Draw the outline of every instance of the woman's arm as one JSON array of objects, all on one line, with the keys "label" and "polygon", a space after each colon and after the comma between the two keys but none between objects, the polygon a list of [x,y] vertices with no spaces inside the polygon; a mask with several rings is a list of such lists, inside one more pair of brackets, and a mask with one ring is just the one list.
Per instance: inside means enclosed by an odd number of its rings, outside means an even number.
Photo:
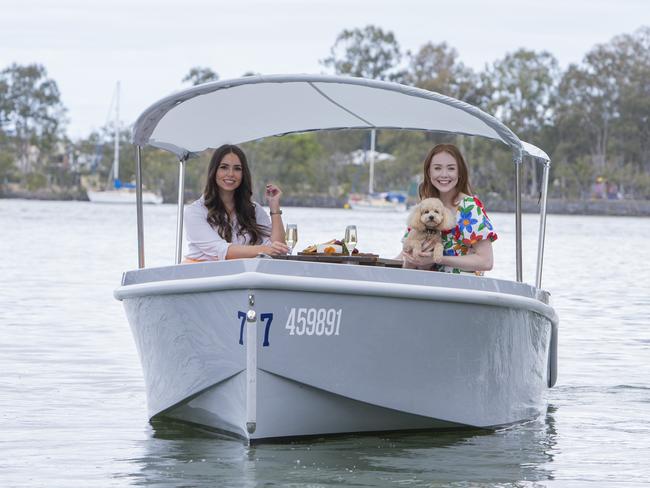
[{"label": "woman's arm", "polygon": [[492,269],[493,265],[493,259],[492,242],[486,239],[478,242],[472,246],[470,253],[462,256],[444,256],[436,263],[433,258],[432,252],[422,252],[415,256],[409,253],[403,252],[404,262],[404,268],[419,269],[430,269],[435,264],[439,264],[471,272],[476,271],[488,271]]},{"label": "woman's arm", "polygon": [[[261,253],[264,253],[272,256],[288,254],[289,250],[285,238],[285,230],[281,215],[280,204],[281,190],[276,186],[272,184],[267,184],[265,193],[271,216],[271,233],[270,238],[264,239],[264,244],[255,245],[230,244],[224,259],[250,258],[254,257]],[[260,206],[256,204],[256,217],[257,221],[268,228],[268,217],[265,212]]]},{"label": "woman's arm", "polygon": [[403,250],[395,259],[403,259],[403,268],[410,269],[430,270],[435,263],[433,259],[433,244],[429,242],[426,242],[418,256],[414,256],[412,251],[408,252]]},{"label": "woman's arm", "polygon": [[277,242],[286,243],[285,230],[281,215],[280,200],[282,193],[278,186],[271,184],[267,184],[265,193],[271,216],[271,242]]},{"label": "woman's arm", "polygon": [[228,247],[225,257],[225,259],[251,258],[256,256],[261,253],[264,253],[272,256],[288,254],[288,247],[282,242],[273,242],[269,245],[253,245],[231,244]]},{"label": "woman's arm", "polygon": [[397,259],[403,258],[403,268],[409,269],[413,269],[430,270],[435,263],[433,259],[433,252],[421,252],[417,255],[413,255],[412,252],[405,252],[403,251]]},{"label": "woman's arm", "polygon": [[231,245],[221,237],[218,233],[207,221],[208,210],[200,200],[184,207],[184,227],[188,248],[188,257],[192,259],[203,260],[221,260],[225,258],[228,248]]},{"label": "woman's arm", "polygon": [[277,214],[272,211],[271,220],[271,241],[285,243],[286,241],[285,230],[281,214]]},{"label": "woman's arm", "polygon": [[464,271],[490,271],[493,267],[493,257],[492,242],[487,239],[478,242],[473,245],[470,253],[462,256],[443,256],[438,264],[452,267],[460,269]]}]

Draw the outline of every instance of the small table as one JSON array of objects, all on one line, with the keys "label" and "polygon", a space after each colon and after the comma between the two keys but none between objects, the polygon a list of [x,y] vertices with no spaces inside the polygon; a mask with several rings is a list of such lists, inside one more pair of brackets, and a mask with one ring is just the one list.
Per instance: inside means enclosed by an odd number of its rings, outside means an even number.
[{"label": "small table", "polygon": [[340,254],[321,254],[311,253],[307,254],[299,253],[296,255],[283,255],[273,256],[273,259],[277,259],[297,261],[303,261],[329,263],[350,264],[398,268],[402,268],[402,261],[393,259],[381,258],[375,254],[358,254],[349,256]]}]

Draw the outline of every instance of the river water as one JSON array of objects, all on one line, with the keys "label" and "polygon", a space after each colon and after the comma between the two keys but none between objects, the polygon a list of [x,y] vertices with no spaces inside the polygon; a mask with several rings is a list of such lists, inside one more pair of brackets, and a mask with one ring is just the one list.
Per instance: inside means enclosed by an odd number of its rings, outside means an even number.
[{"label": "river water", "polygon": [[[544,281],[560,317],[559,376],[557,386],[548,392],[548,410],[540,418],[492,432],[480,431],[354,436],[247,447],[240,441],[207,434],[177,423],[147,421],[144,385],[139,360],[121,304],[111,296],[125,270],[137,267],[135,208],[79,202],[51,202],[0,200],[0,409],[0,487],[84,487],[159,486],[182,487],[233,486],[382,486],[393,487],[450,486],[551,487],[606,486],[634,487],[650,484],[650,246],[643,241],[649,218],[549,216]],[[299,224],[299,248],[341,236],[346,225],[357,224],[361,250],[392,258],[398,253],[405,214],[367,214],[341,209],[284,208],[285,222]],[[171,204],[144,208],[146,266],[165,265],[173,261],[176,209]],[[500,236],[494,245],[496,267],[491,277],[514,278],[514,215],[493,213],[491,217]],[[534,281],[537,216],[525,215],[525,281]]]}]

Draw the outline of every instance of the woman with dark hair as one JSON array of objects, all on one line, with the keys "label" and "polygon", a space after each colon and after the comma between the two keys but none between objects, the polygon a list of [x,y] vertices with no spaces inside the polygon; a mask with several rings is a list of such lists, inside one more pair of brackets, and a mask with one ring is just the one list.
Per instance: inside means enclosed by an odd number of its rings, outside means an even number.
[{"label": "woman with dark hair", "polygon": [[496,240],[497,236],[481,202],[473,193],[469,179],[468,167],[459,149],[454,144],[439,144],[431,149],[424,161],[424,177],[419,189],[420,199],[435,197],[440,199],[443,203],[456,217],[457,226],[449,231],[443,231],[442,236],[444,251],[439,261],[435,261],[431,250],[424,251],[415,256],[406,252],[402,253],[405,268],[428,269],[457,273],[462,271],[482,273],[493,268],[493,259],[492,242]]},{"label": "woman with dark hair", "polygon": [[280,207],[281,190],[273,184],[267,184],[265,194],[270,210],[270,217],[258,203],[252,201],[252,179],[245,154],[239,147],[232,145],[224,145],[215,150],[210,161],[205,189],[201,198],[185,207],[184,216],[188,250],[185,262],[195,262],[254,257],[261,253],[272,255],[287,254],[289,250],[285,242],[285,236]]}]

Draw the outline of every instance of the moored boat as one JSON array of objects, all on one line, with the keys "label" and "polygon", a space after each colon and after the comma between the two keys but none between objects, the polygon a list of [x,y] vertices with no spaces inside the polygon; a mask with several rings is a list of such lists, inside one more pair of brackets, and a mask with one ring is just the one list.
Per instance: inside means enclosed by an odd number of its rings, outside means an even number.
[{"label": "moored boat", "polygon": [[[370,150],[367,152],[369,164],[369,169],[368,192],[365,194],[353,193],[349,195],[348,199],[347,206],[353,210],[388,212],[403,212],[407,210],[406,199],[406,195],[400,192],[375,192],[374,187],[374,172],[375,160],[378,154],[375,149],[376,139],[376,130],[371,128],[370,135]],[[394,160],[394,157],[385,154],[383,158],[385,162]]]},{"label": "moored boat", "polygon": [[[86,193],[89,201],[95,203],[107,203],[136,204],[136,194],[135,185],[130,183],[123,183],[119,177],[119,162],[120,158],[119,153],[119,136],[120,132],[119,113],[120,82],[116,84],[115,98],[114,142],[113,161],[111,172],[112,178],[110,184],[104,189],[87,189]],[[150,191],[142,191],[142,203],[149,204],[160,204],[164,202],[162,196]]]},{"label": "moored boat", "polygon": [[[132,204],[136,204],[136,193],[135,189],[123,188],[122,189],[94,190],[87,190],[87,194],[89,201],[96,203],[109,203]],[[159,204],[163,203],[163,197],[154,193],[144,191],[142,197],[142,202],[145,204]]]},{"label": "moored boat", "polygon": [[375,194],[354,194],[350,195],[347,202],[349,207],[354,210],[392,212],[403,212],[407,210],[406,202],[406,198],[391,197],[388,193],[377,193]]}]

